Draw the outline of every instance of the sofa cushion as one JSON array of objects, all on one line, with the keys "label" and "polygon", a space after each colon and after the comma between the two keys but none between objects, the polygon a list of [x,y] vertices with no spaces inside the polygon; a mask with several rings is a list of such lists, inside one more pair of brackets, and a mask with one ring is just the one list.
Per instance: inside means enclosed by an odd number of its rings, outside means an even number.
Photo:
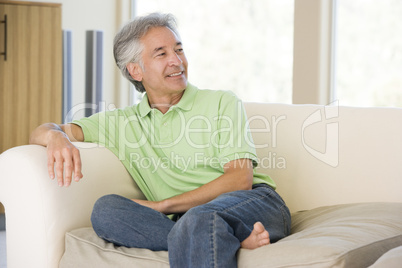
[{"label": "sofa cushion", "polygon": [[97,268],[117,267],[121,268],[130,267],[168,268],[169,264],[167,251],[153,251],[145,249],[134,248],[118,247],[111,243],[106,242],[102,239],[98,237],[92,228],[88,227],[74,230],[66,234],[65,247],[65,252],[60,263],[59,268],[67,267],[72,268],[96,267]]},{"label": "sofa cushion", "polygon": [[384,267],[391,268],[400,268],[402,265],[402,246],[400,246],[389,251],[380,257],[370,268],[380,268]]},{"label": "sofa cushion", "polygon": [[[238,253],[239,267],[366,267],[372,264],[382,255],[391,249],[402,245],[402,203],[365,203],[363,204],[351,204],[322,207],[292,214],[292,234],[274,244],[265,246],[254,250],[241,249]],[[83,228],[66,233],[66,250],[59,267],[88,267],[88,262],[93,267],[169,267],[167,251],[155,252],[143,249],[116,247],[97,237],[92,228]]]},{"label": "sofa cushion", "polygon": [[276,243],[252,251],[240,250],[239,255],[239,266],[248,267],[367,267],[376,261],[382,254],[395,247],[402,245],[402,203],[362,203],[322,207],[292,214],[292,234]]}]

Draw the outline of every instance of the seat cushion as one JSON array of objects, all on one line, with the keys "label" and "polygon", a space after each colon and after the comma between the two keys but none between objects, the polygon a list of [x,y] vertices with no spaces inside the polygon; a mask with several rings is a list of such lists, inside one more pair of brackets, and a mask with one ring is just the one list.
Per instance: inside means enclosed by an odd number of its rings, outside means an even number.
[{"label": "seat cushion", "polygon": [[382,267],[391,268],[400,268],[402,265],[402,246],[400,246],[389,251],[380,257],[370,268],[384,268]]},{"label": "seat cushion", "polygon": [[[238,267],[367,267],[375,262],[378,258],[391,249],[402,245],[402,203],[362,203],[322,207],[292,214],[292,234],[276,243],[253,250],[240,249],[238,253]],[[156,252],[144,249],[117,247],[98,238],[91,228],[83,228],[66,233],[66,250],[59,267],[88,267],[88,262],[93,267],[169,267],[168,260],[168,255],[166,251]]]},{"label": "seat cushion", "polygon": [[92,228],[88,227],[89,228],[80,228],[67,233],[65,243],[65,252],[60,263],[59,268],[67,267],[72,268],[96,267],[97,268],[117,267],[121,268],[130,267],[169,268],[168,254],[167,251],[158,251],[158,252],[145,249],[135,248],[118,247],[111,243],[106,242],[102,239],[98,237]]}]

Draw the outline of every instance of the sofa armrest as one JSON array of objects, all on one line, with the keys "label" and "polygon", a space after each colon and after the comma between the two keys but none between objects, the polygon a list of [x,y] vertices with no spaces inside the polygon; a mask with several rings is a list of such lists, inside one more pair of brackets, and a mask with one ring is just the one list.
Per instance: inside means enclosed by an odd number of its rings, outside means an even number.
[{"label": "sofa armrest", "polygon": [[36,145],[29,145],[12,148],[0,155],[0,201],[5,206],[6,214],[7,246],[7,262],[9,268],[18,267],[57,267],[64,251],[64,237],[66,232],[79,227],[91,226],[90,217],[93,205],[100,196],[113,193],[122,195],[131,198],[145,198],[117,157],[107,149],[94,144],[84,143],[74,143],[80,150],[82,162],[83,179],[77,183],[73,182],[70,187],[59,187],[56,180],[50,181],[47,170],[47,157],[46,148]]}]

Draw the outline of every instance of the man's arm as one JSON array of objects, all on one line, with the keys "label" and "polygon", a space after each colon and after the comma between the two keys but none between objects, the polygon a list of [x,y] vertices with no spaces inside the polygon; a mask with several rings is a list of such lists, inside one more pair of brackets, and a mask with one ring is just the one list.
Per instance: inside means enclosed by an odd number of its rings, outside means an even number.
[{"label": "man's arm", "polygon": [[253,178],[253,167],[251,159],[238,159],[229,162],[224,167],[224,174],[212,181],[196,189],[173,197],[162,201],[157,202],[133,199],[136,202],[140,204],[154,209],[166,214],[183,213],[196,206],[204,204],[214,199],[224,193],[240,190],[249,190],[252,188]]},{"label": "man's arm", "polygon": [[[51,179],[55,179],[55,174],[54,170],[56,170],[56,175],[59,186],[69,186],[71,183],[73,170],[74,172],[74,177],[75,181],[79,181],[83,176],[81,172],[81,161],[79,151],[71,142],[74,141],[84,141],[84,135],[82,129],[78,125],[70,124],[59,125],[51,123],[47,123],[40,126],[31,133],[29,143],[41,145],[47,147],[48,151],[48,171]],[[65,172],[63,181],[63,169]]]}]

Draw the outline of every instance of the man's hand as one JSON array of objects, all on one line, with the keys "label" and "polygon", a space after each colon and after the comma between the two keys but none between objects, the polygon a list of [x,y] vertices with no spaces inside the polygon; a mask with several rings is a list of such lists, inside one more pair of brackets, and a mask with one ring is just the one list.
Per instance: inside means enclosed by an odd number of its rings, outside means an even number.
[{"label": "man's hand", "polygon": [[133,199],[131,199],[139,204],[153,209],[165,214],[184,213],[191,208],[208,202],[216,198],[221,194],[239,190],[251,190],[253,181],[253,165],[251,159],[239,159],[228,162],[224,167],[224,174],[204,185],[194,190],[180,194],[164,200],[158,201],[152,201]]},{"label": "man's hand", "polygon": [[81,172],[81,160],[79,150],[70,141],[83,141],[84,139],[82,129],[78,126],[73,124],[59,125],[49,123],[40,126],[32,132],[30,139],[30,143],[45,146],[47,147],[48,161],[47,168],[48,166],[48,172],[51,179],[57,178],[58,184],[60,186],[69,186],[71,182],[74,173],[74,180],[78,182],[83,176]]},{"label": "man's hand", "polygon": [[[57,177],[58,185],[67,187],[71,184],[73,173],[74,171],[74,179],[77,183],[83,176],[81,172],[81,160],[79,150],[71,143],[66,134],[58,131],[56,131],[50,135],[53,137],[49,140],[47,147],[48,159],[48,172],[51,179]],[[63,170],[64,172],[64,181],[63,178]]]},{"label": "man's hand", "polygon": [[145,206],[160,212],[165,214],[164,209],[162,205],[162,202],[152,201],[136,199],[130,199],[133,201],[143,206]]}]

